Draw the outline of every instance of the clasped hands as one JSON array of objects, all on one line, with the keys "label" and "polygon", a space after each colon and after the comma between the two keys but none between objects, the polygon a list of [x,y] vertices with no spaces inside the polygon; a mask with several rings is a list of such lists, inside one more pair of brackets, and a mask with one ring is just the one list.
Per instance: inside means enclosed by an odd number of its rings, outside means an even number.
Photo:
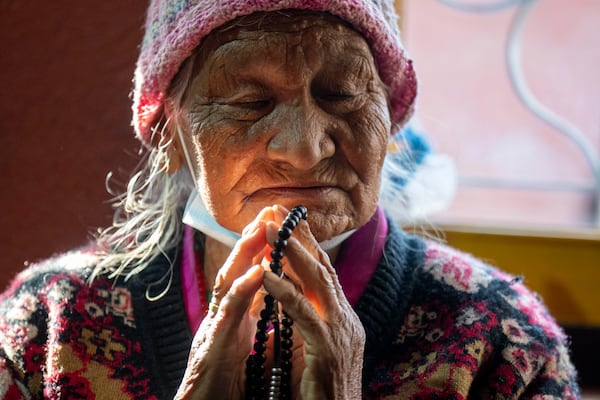
[{"label": "clasped hands", "polygon": [[[185,374],[175,399],[244,399],[246,360],[252,349],[259,314],[264,304],[264,295],[268,292],[277,300],[294,321],[294,328],[291,384],[293,399],[361,399],[361,381],[365,333],[360,321],[345,297],[328,255],[321,249],[305,221],[300,221],[288,243],[283,262],[283,270],[288,278],[281,278],[270,271],[266,258],[271,249],[269,244],[277,238],[277,232],[288,211],[283,206],[272,206],[262,210],[252,223],[246,227],[227,260],[217,273],[213,295],[214,301],[208,316],[204,319],[194,337]],[[267,349],[267,364],[270,358]]]}]

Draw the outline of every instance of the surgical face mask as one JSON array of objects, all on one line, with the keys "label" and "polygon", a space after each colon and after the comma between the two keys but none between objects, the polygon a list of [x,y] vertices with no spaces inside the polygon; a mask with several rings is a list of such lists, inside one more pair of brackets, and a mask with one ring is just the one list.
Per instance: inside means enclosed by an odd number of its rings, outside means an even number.
[{"label": "surgical face mask", "polygon": [[195,188],[189,198],[186,205],[183,216],[183,223],[196,229],[202,232],[206,235],[226,245],[231,248],[233,248],[235,244],[241,237],[241,235],[220,225],[208,211],[202,199]]},{"label": "surgical face mask", "polygon": [[[224,227],[218,223],[207,209],[201,197],[195,188],[194,188],[187,202],[183,215],[183,223],[192,227],[202,232],[206,235],[222,243],[230,248],[234,247],[236,242],[241,238],[241,235]],[[352,234],[356,230],[350,230],[325,241],[319,243],[320,247],[324,250],[332,249],[340,244]]]}]

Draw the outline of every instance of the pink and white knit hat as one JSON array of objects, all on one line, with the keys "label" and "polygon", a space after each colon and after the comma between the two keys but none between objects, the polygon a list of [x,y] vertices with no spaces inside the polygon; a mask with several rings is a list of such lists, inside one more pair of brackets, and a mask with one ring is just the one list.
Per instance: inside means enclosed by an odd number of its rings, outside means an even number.
[{"label": "pink and white knit hat", "polygon": [[405,56],[399,33],[393,0],[184,0],[151,0],[145,24],[145,33],[134,77],[133,108],[133,125],[137,135],[144,143],[149,144],[153,126],[162,118],[164,98],[171,82],[183,62],[212,30],[238,17],[260,11],[273,11],[287,9],[299,9],[330,13],[348,22],[365,37],[370,45],[382,80],[389,89],[393,122],[400,124],[406,121],[411,112],[416,94],[416,79],[411,62]]}]

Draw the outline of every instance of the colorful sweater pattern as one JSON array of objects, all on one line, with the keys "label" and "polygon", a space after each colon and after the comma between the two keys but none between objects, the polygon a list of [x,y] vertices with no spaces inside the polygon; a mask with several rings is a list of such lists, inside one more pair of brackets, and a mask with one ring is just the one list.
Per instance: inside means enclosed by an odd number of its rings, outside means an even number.
[{"label": "colorful sweater pattern", "polygon": [[[355,309],[367,333],[363,374],[363,399],[577,399],[579,395],[574,368],[570,363],[565,337],[540,301],[516,278],[507,275],[470,256],[445,246],[406,235],[390,224],[384,255]],[[18,276],[0,298],[0,399],[46,398],[51,399],[171,399],[181,379],[187,362],[192,335],[183,306],[179,272],[165,259],[158,260],[143,272],[126,282],[97,278],[90,284],[89,275],[97,259],[91,250],[68,253],[30,267]],[[157,296],[170,280],[171,285],[165,295]]]}]

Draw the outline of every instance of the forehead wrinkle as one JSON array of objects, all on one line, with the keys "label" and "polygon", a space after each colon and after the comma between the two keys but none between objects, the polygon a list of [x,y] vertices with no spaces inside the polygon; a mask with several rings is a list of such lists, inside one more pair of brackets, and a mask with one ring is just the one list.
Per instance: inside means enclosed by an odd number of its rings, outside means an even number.
[{"label": "forehead wrinkle", "polygon": [[[246,45],[247,39],[242,39],[236,38],[226,42],[212,50],[207,58],[204,62],[204,66],[209,68],[203,72],[203,79],[208,89],[208,95],[211,96],[214,91],[220,89],[220,85],[225,82],[232,83],[236,81],[243,80],[245,76],[248,76],[248,71],[257,68],[257,63],[239,62],[252,56],[256,51],[256,47]],[[253,42],[260,42],[260,38],[254,38]],[[231,62],[232,58],[238,62]]]},{"label": "forehead wrinkle", "polygon": [[[222,82],[236,82],[245,81],[259,84],[262,79],[277,75],[287,88],[293,89],[304,85],[318,74],[320,70],[332,70],[339,69],[358,78],[377,75],[377,72],[368,67],[368,58],[372,57],[369,46],[361,35],[346,25],[330,19],[312,18],[286,18],[287,24],[274,24],[259,28],[255,26],[236,27],[216,35],[210,43],[204,42],[204,60],[210,63],[204,79],[209,88],[217,84],[218,79]],[[338,36],[333,40],[326,40],[332,37],[332,33]],[[344,57],[345,54],[354,54],[354,57]]]},{"label": "forehead wrinkle", "polygon": [[[304,84],[306,78],[312,75],[312,69],[307,67],[301,32],[288,33],[271,32],[229,41],[213,51],[211,58],[210,67],[207,72],[209,77],[214,76],[220,79],[229,80],[254,80],[254,78],[266,79],[277,76],[289,88],[297,88]],[[218,79],[209,79],[209,84],[216,83]],[[231,62],[232,56],[235,62]]]},{"label": "forehead wrinkle", "polygon": [[[211,68],[209,72],[212,74],[215,70],[226,70],[233,65],[231,63],[231,58],[238,59],[247,55],[245,50],[249,49],[245,43],[250,42],[250,38],[236,38],[223,43],[213,50],[209,58],[211,62]],[[260,42],[260,38],[255,38],[252,42]]]},{"label": "forehead wrinkle", "polygon": [[263,13],[265,18],[253,20],[251,23],[245,24],[245,17],[240,17],[221,27],[216,29],[207,36],[198,47],[195,55],[201,59],[206,59],[209,54],[223,44],[238,39],[246,39],[255,38],[257,34],[259,35],[277,32],[287,32],[291,33],[304,31],[312,29],[316,27],[324,27],[330,29],[334,29],[341,33],[349,34],[354,33],[362,38],[362,34],[358,32],[344,21],[335,16],[327,13],[296,10],[288,10],[288,12],[271,12]]},{"label": "forehead wrinkle", "polygon": [[282,74],[285,79],[286,86],[292,88],[300,88],[308,82],[318,69],[320,61],[318,57],[311,59],[305,50],[304,39],[306,32],[302,31],[295,34],[293,43],[288,43],[292,38],[286,35],[284,40],[286,40],[284,60],[285,64],[282,67]]}]

